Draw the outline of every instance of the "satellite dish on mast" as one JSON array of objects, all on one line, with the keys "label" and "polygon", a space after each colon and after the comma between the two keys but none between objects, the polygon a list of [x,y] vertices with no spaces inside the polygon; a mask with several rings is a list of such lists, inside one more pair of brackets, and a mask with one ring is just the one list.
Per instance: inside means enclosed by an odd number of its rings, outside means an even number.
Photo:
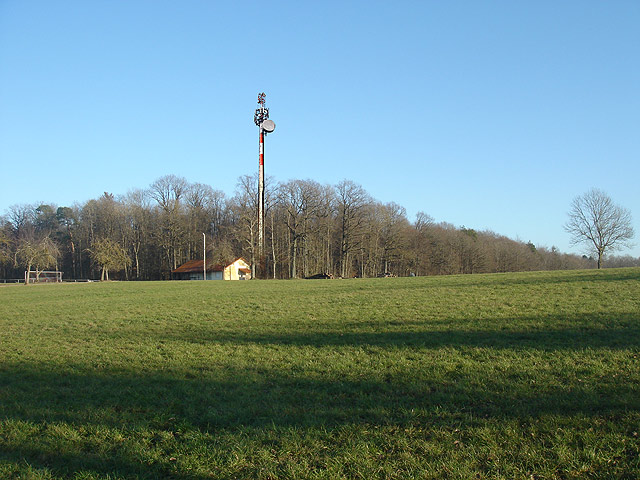
[{"label": "satellite dish on mast", "polygon": [[270,133],[274,131],[275,129],[275,124],[272,120],[268,119],[262,123],[262,128],[266,133]]}]

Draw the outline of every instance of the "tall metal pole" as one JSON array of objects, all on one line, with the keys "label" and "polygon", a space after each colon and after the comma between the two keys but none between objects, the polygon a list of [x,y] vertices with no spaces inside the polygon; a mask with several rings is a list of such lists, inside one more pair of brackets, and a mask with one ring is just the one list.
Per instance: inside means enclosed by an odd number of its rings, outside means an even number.
[{"label": "tall metal pole", "polygon": [[206,236],[204,232],[203,233],[203,280],[206,280]]},{"label": "tall metal pole", "polygon": [[260,269],[260,276],[266,275],[265,266],[265,253],[264,248],[265,226],[264,220],[265,214],[264,171],[264,138],[268,133],[272,133],[275,128],[275,123],[269,119],[269,110],[265,105],[265,92],[258,94],[258,107],[255,112],[254,117],[254,122],[259,128],[259,172],[258,195],[258,254]]},{"label": "tall metal pole", "polygon": [[259,198],[258,225],[259,230],[258,237],[258,248],[259,258],[262,259],[264,250],[264,130],[261,124],[260,126],[259,131],[259,173],[258,194]]}]

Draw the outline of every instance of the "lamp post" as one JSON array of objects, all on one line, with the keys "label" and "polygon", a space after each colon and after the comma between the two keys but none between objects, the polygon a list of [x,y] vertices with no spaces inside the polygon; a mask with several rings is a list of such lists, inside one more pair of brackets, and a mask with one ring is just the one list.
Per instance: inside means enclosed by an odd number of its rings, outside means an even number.
[{"label": "lamp post", "polygon": [[206,280],[206,235],[203,231],[203,280]]},{"label": "lamp post", "polygon": [[[266,94],[261,92],[258,96],[258,107],[255,111],[254,118],[254,122],[259,128],[259,170],[258,199],[259,203],[258,208],[258,251],[260,262],[260,268],[264,269],[263,255],[264,257],[264,215],[265,211],[264,206],[264,138],[268,133],[272,133],[275,128],[275,123],[269,119],[269,109],[265,106],[266,100]],[[263,276],[266,272],[261,272],[259,273]]]}]

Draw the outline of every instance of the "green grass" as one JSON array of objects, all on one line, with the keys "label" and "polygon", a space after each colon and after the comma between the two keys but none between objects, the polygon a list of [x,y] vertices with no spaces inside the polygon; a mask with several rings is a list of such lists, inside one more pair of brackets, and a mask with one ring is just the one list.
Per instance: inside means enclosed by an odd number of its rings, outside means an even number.
[{"label": "green grass", "polygon": [[505,479],[640,478],[640,269],[416,278],[297,281],[111,283],[0,287],[0,478],[68,479],[362,478]]}]

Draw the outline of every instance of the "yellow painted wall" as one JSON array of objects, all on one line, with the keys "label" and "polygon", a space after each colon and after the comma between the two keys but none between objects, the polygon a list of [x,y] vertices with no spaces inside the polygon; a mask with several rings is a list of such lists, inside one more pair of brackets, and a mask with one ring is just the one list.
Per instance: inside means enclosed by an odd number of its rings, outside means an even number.
[{"label": "yellow painted wall", "polygon": [[[250,269],[249,265],[241,259],[238,259],[224,269],[224,280],[240,280],[239,270],[237,269],[242,268]],[[251,279],[251,273],[245,275],[245,279]]]}]

